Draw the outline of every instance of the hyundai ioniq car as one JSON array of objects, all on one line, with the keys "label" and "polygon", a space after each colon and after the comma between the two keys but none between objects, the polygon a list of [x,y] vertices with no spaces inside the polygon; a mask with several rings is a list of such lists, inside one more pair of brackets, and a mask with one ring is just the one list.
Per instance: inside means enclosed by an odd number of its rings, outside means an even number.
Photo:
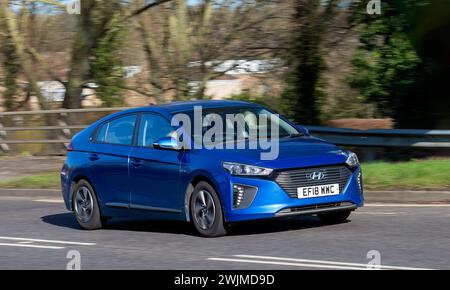
[{"label": "hyundai ioniq car", "polygon": [[[316,215],[325,223],[337,223],[345,221],[353,210],[364,204],[362,172],[356,154],[310,135],[307,129],[293,123],[269,109],[254,103],[235,101],[190,101],[125,110],[108,116],[96,122],[76,135],[68,146],[67,158],[61,172],[62,193],[68,210],[73,211],[80,226],[86,230],[100,229],[110,218],[132,217],[191,221],[201,236],[214,237],[226,234],[230,224],[250,220],[268,219],[301,215]],[[202,141],[220,117],[224,120],[221,125],[223,134],[218,130],[210,138],[214,146],[201,146]],[[245,116],[264,116],[268,123],[262,124],[258,118],[247,119],[238,126],[228,118],[239,114]],[[182,122],[174,122],[178,116],[189,117],[193,122],[187,126]],[[276,148],[258,146],[262,141]],[[263,158],[271,149],[273,154],[267,158]],[[195,124],[195,117],[200,117],[200,124]],[[201,116],[196,112],[196,108],[201,108]],[[268,132],[264,139],[260,132]]]}]

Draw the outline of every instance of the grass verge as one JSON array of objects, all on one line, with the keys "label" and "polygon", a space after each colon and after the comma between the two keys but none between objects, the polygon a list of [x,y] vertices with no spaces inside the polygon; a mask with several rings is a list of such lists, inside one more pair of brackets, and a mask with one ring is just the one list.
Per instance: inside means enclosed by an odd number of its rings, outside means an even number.
[{"label": "grass verge", "polygon": [[378,162],[363,164],[363,168],[364,184],[366,189],[373,190],[377,189],[382,190],[393,190],[397,189],[410,190],[450,190],[450,159],[432,159],[428,160],[416,160],[405,162]]},{"label": "grass verge", "polygon": [[[437,159],[435,160],[417,160],[405,162],[381,162],[367,163],[363,164],[363,169],[365,189],[372,190],[450,190],[450,159]],[[59,172],[48,172],[41,174],[21,177],[0,181],[0,188],[60,188],[60,177]]]},{"label": "grass verge", "polygon": [[41,189],[60,188],[60,176],[59,172],[48,172],[48,173],[26,176],[8,179],[0,181],[0,188],[25,188],[23,189],[36,188]]}]

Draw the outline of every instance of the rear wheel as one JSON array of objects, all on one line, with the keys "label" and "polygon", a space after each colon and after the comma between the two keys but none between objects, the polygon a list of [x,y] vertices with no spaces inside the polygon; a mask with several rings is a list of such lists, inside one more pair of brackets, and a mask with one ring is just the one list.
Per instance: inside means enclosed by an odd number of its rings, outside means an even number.
[{"label": "rear wheel", "polygon": [[92,230],[102,228],[102,219],[99,208],[97,198],[92,186],[85,180],[80,180],[76,185],[74,189],[73,198],[73,207],[76,219],[80,226],[84,229],[88,230]]},{"label": "rear wheel", "polygon": [[222,208],[217,194],[213,187],[206,182],[201,182],[196,185],[192,194],[190,204],[191,218],[197,231],[203,236],[208,237],[216,237],[225,235],[227,232],[224,222]]},{"label": "rear wheel", "polygon": [[323,222],[328,224],[332,224],[341,223],[345,221],[350,216],[351,212],[352,211],[339,211],[335,212],[332,212],[328,213],[318,214],[318,216],[321,220]]}]

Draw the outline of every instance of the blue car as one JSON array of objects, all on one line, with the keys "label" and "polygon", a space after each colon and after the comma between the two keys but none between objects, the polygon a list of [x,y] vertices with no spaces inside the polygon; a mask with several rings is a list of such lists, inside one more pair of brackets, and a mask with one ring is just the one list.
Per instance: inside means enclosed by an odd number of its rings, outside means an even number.
[{"label": "blue car", "polygon": [[[99,120],[76,135],[68,146],[67,158],[61,173],[62,193],[68,210],[73,211],[80,226],[86,230],[100,229],[110,218],[129,217],[191,221],[201,236],[213,237],[225,235],[231,223],[242,221],[304,215],[317,215],[324,223],[337,223],[345,221],[352,211],[364,204],[362,174],[357,155],[310,135],[306,128],[293,124],[289,120],[262,106],[252,103],[236,101],[190,101],[132,109],[116,113]],[[226,118],[222,128],[234,138],[217,134],[211,139],[216,147],[211,149],[198,144],[214,122],[207,121],[210,116]],[[240,114],[245,115],[266,116],[269,123],[275,122],[278,127],[271,127],[257,120],[245,121],[244,125],[228,131],[229,121],[227,117]],[[261,141],[263,129],[269,132],[265,141],[277,147],[273,158],[262,158],[270,149],[259,146],[248,146],[251,141]],[[179,116],[195,118],[197,108],[201,108],[201,122],[200,126],[173,121]]]}]

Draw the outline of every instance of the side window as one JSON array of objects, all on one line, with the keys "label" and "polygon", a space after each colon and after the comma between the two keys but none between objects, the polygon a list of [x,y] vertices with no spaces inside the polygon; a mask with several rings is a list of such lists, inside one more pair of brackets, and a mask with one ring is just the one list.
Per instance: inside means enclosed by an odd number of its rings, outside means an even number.
[{"label": "side window", "polygon": [[123,117],[112,120],[111,122],[105,123],[99,128],[97,136],[95,141],[102,143],[114,144],[123,145],[131,145],[132,143],[134,128],[136,121],[136,115],[130,115]]},{"label": "side window", "polygon": [[110,123],[105,123],[99,128],[95,139],[97,141],[95,142],[104,143],[105,141],[105,139],[109,126]]},{"label": "side window", "polygon": [[168,120],[167,120],[161,116],[153,114],[143,114],[141,120],[139,134],[138,142],[138,146],[148,147],[153,148],[153,143],[164,137],[169,137],[174,135],[175,131],[170,124]]}]

